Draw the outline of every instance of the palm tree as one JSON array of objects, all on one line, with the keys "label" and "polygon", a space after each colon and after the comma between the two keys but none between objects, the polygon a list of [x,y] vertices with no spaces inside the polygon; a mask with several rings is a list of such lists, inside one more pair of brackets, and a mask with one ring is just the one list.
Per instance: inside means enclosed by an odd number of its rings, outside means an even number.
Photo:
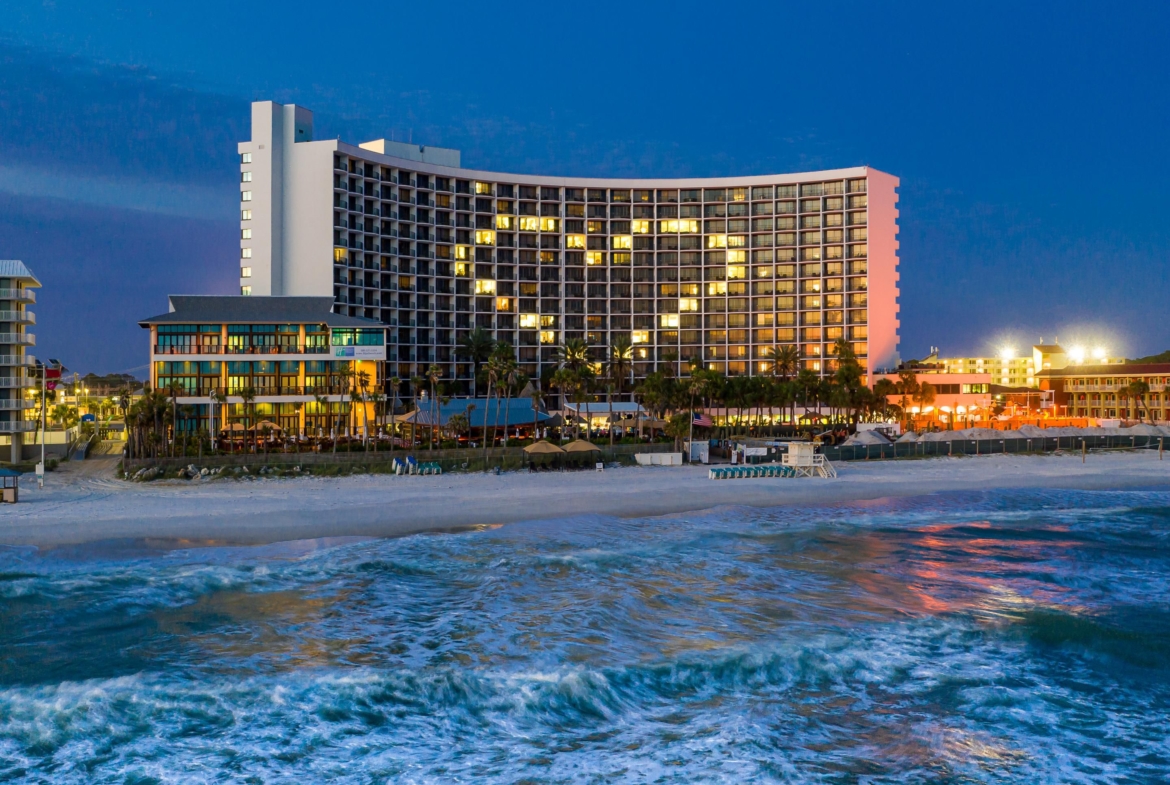
[{"label": "palm tree", "polygon": [[537,442],[539,408],[541,403],[542,397],[538,385],[533,384],[529,395],[531,401],[533,413],[533,442]]},{"label": "palm tree", "polygon": [[410,381],[412,392],[414,393],[415,411],[411,421],[410,442],[410,449],[413,450],[415,446],[417,424],[420,408],[418,404],[419,392],[425,381],[423,377],[415,375],[411,377]]},{"label": "palm tree", "polygon": [[360,399],[361,403],[362,429],[364,448],[367,453],[369,449],[369,438],[368,413],[365,403],[369,398],[369,391],[370,377],[368,372],[364,371],[360,371],[357,375],[357,386],[361,394]]},{"label": "palm tree", "polygon": [[[365,409],[364,403],[365,397],[359,385],[355,384],[350,388],[350,412],[347,418],[347,437],[349,434],[349,425],[351,421],[355,432],[357,427],[357,413],[360,408],[364,417]],[[347,444],[347,450],[351,448]]]},{"label": "palm tree", "polygon": [[316,405],[316,411],[319,417],[327,414],[329,410],[330,406],[327,396],[315,391],[313,395],[314,402]]},{"label": "palm tree", "polygon": [[[226,419],[227,413],[227,406],[228,396],[224,390],[216,388],[210,395],[211,406],[214,407],[218,405],[220,416],[219,420],[220,424],[219,430],[225,430],[227,425]],[[213,445],[216,440],[216,434],[210,434],[213,441]]]},{"label": "palm tree", "polygon": [[[690,405],[689,410],[690,422],[688,428],[688,441],[693,443],[694,409],[694,403],[696,396],[702,398],[707,389],[709,382],[704,373],[692,371],[687,387],[690,397]],[[688,447],[687,462],[691,460]]]},{"label": "palm tree", "polygon": [[[253,424],[252,420],[254,414],[253,405],[256,395],[256,391],[254,387],[249,386],[239,391],[239,395],[243,401],[245,414],[245,419],[248,424],[245,428],[250,428]],[[245,433],[249,433],[246,429]]]},{"label": "palm tree", "polygon": [[389,381],[391,391],[388,400],[388,418],[390,425],[390,449],[392,453],[394,449],[394,435],[396,430],[395,413],[398,402],[398,397],[401,381],[399,377],[393,376]]},{"label": "palm tree", "polygon": [[167,394],[171,400],[171,418],[173,424],[171,438],[171,454],[174,458],[177,441],[177,429],[178,425],[177,410],[177,398],[184,392],[184,388],[176,381],[172,381],[167,388]]},{"label": "palm tree", "polygon": [[1134,407],[1139,416],[1139,421],[1144,421],[1144,416],[1142,412],[1144,408],[1144,396],[1150,392],[1150,387],[1148,383],[1141,379],[1137,379],[1127,385],[1124,389],[1125,393],[1134,401]]},{"label": "palm tree", "polygon": [[633,352],[632,343],[628,335],[620,334],[613,339],[606,368],[612,385],[608,398],[609,402],[610,440],[610,446],[614,445],[613,408],[613,398],[612,393],[615,388],[618,395],[622,394],[626,377],[631,373],[633,364]]},{"label": "palm tree", "polygon": [[468,359],[473,364],[472,397],[475,397],[480,368],[490,357],[495,347],[495,343],[488,331],[480,327],[476,327],[459,340],[455,355]]},{"label": "palm tree", "polygon": [[428,442],[428,448],[433,451],[434,443],[435,430],[441,411],[436,412],[437,403],[436,392],[436,386],[438,382],[442,377],[442,369],[436,364],[431,364],[426,373],[426,377],[430,388],[431,402],[430,406],[431,412]]}]

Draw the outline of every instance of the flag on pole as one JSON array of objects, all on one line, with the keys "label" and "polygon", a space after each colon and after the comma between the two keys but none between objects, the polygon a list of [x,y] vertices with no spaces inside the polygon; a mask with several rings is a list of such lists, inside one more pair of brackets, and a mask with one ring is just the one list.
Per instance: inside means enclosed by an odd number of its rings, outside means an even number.
[{"label": "flag on pole", "polygon": [[45,390],[55,390],[59,379],[61,378],[61,369],[45,368],[43,372],[45,381]]},{"label": "flag on pole", "polygon": [[713,423],[709,416],[704,413],[694,413],[694,418],[693,425],[701,427],[713,427]]}]

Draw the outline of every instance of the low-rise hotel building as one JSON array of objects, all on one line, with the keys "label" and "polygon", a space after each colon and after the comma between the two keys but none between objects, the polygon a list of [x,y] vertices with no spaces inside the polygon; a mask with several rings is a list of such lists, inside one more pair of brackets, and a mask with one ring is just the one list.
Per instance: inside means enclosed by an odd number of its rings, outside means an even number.
[{"label": "low-rise hotel building", "polygon": [[[1081,418],[1138,420],[1151,420],[1160,423],[1170,420],[1170,363],[1127,363],[1115,364],[1069,366],[1042,371],[1038,375],[1041,390],[1051,390],[1057,415]],[[1133,396],[1130,385],[1136,381],[1144,382],[1149,391],[1141,396]]]},{"label": "low-rise hotel building", "polygon": [[174,389],[180,410],[179,429],[193,432],[203,428],[214,434],[237,422],[247,428],[266,420],[280,427],[285,434],[328,434],[340,417],[349,413],[355,389],[363,393],[381,392],[385,382],[385,328],[374,320],[333,313],[330,297],[170,296],[170,311],[138,322],[150,332],[150,386],[167,394]]},{"label": "low-rise hotel building", "polygon": [[28,348],[35,345],[35,335],[27,329],[35,323],[35,314],[27,307],[36,302],[34,289],[41,286],[39,279],[19,260],[0,260],[0,445],[8,445],[9,460],[13,463],[21,462],[24,434],[37,431],[37,423],[25,416],[36,405],[29,395],[30,388],[40,385],[33,377],[32,372],[36,365],[35,357],[28,353]]},{"label": "low-rise hotel building", "polygon": [[463,168],[459,151],[379,140],[353,145],[337,139],[313,140],[313,113],[302,107],[260,101],[252,105],[252,138],[240,144],[240,293],[253,295],[328,297],[339,313],[378,321],[388,328],[387,361],[404,380],[437,363],[453,392],[468,392],[473,365],[455,351],[461,339],[476,327],[515,347],[522,370],[533,378],[555,365],[558,346],[570,339],[584,339],[599,360],[620,335],[634,344],[634,374],[640,378],[657,369],[685,373],[690,359],[731,375],[765,373],[771,348],[795,346],[805,369],[830,373],[834,341],[847,339],[867,370],[898,365],[898,178],[868,167],[790,174],[667,180],[604,179],[512,174]]}]

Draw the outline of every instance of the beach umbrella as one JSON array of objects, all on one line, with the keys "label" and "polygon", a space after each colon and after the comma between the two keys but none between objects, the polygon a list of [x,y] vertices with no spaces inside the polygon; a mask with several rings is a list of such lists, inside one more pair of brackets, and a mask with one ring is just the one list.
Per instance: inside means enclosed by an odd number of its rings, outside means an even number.
[{"label": "beach umbrella", "polygon": [[530,455],[546,455],[561,454],[566,451],[553,444],[545,440],[541,440],[534,443],[523,448],[526,453]]},{"label": "beach umbrella", "polygon": [[593,444],[585,440],[578,439],[568,444],[563,450],[567,453],[579,453],[600,452],[600,448]]}]

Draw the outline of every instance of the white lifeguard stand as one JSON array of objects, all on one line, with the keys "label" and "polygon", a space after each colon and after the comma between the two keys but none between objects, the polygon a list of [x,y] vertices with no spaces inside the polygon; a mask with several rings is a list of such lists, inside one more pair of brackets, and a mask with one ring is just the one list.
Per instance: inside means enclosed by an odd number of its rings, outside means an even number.
[{"label": "white lifeguard stand", "polygon": [[797,476],[811,477],[817,475],[828,478],[837,476],[834,468],[824,455],[816,453],[816,445],[810,442],[791,442],[788,446],[788,450],[782,457],[783,465],[793,468]]}]

